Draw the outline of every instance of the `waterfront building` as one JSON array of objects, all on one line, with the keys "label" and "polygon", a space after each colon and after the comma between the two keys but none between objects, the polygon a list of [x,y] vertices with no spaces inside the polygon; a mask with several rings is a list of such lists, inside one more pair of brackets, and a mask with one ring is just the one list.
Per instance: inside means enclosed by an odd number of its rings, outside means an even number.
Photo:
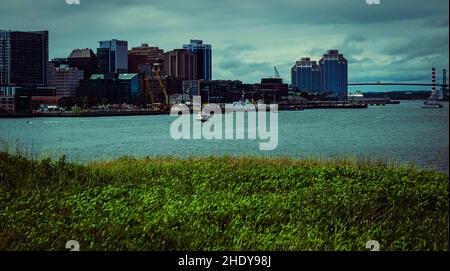
[{"label": "waterfront building", "polygon": [[35,31],[31,32],[13,31],[0,31],[0,87],[4,89],[12,87],[17,87],[36,86],[43,87],[47,85],[48,42],[48,31]]},{"label": "waterfront building", "polygon": [[321,69],[317,62],[313,61],[309,58],[302,58],[298,61],[297,61],[291,69],[291,83],[294,90],[311,93],[316,93],[321,91]]},{"label": "waterfront building", "polygon": [[200,94],[200,80],[183,80],[182,83],[182,90],[183,100],[187,102],[191,102],[193,96],[199,96]]},{"label": "waterfront building", "polygon": [[32,86],[26,86],[24,87],[20,87],[15,89],[16,96],[55,96],[56,94],[56,90],[54,87],[44,86],[46,87]]},{"label": "waterfront building", "polygon": [[184,80],[198,80],[197,67],[197,56],[195,53],[188,51],[184,49],[175,49],[175,50],[165,53],[164,64],[164,73],[169,76]]},{"label": "waterfront building", "polygon": [[138,102],[139,94],[141,90],[140,85],[140,76],[136,73],[123,73],[121,74],[93,74],[90,79],[85,79],[81,80],[76,92],[76,96],[82,98],[86,98],[94,101],[98,104],[111,103],[121,104],[126,103],[130,104]]},{"label": "waterfront building", "polygon": [[326,93],[330,97],[334,99],[342,101],[347,99],[348,93],[348,63],[346,59],[336,50],[328,50],[328,52],[319,60],[319,64],[321,69],[321,83],[322,91]]},{"label": "waterfront building", "polygon": [[98,72],[101,73],[124,73],[128,71],[128,42],[120,40],[113,39],[106,41],[99,41],[99,47],[97,50]]},{"label": "waterfront building", "polygon": [[277,102],[288,95],[288,84],[284,84],[280,78],[263,78],[259,84],[243,84],[242,81],[236,80],[183,80],[183,97],[185,101],[190,101],[193,95],[201,95],[202,102],[207,103],[232,103],[247,99],[255,102],[259,100],[263,100],[269,103],[276,101]]},{"label": "waterfront building", "polygon": [[155,64],[159,65],[161,70],[161,74],[165,71],[162,67],[164,60],[164,51],[158,47],[153,47],[146,44],[142,44],[141,46],[135,47],[128,51],[128,65],[130,73],[137,73],[142,72],[148,75],[152,75],[152,70]]},{"label": "waterfront building", "polygon": [[15,103],[15,96],[0,96],[0,113],[12,113],[16,112]]},{"label": "waterfront building", "polygon": [[83,49],[74,49],[70,54],[67,59],[67,64],[71,67],[76,68],[81,71],[83,71],[84,77],[84,79],[88,79],[92,76],[90,75],[97,73],[98,64],[97,60],[97,56],[95,54],[91,49],[87,48]]},{"label": "waterfront building", "polygon": [[75,67],[70,67],[67,65],[61,65],[55,68],[53,63],[49,63],[48,70],[49,71],[48,78],[48,87],[55,87],[55,95],[63,97],[76,97],[76,89],[79,85],[80,80],[84,79],[84,72]]},{"label": "waterfront building", "polygon": [[289,93],[288,94],[289,89],[288,84],[285,84],[281,78],[262,78],[260,84],[255,84],[255,90],[259,99],[262,99],[267,104],[279,102],[285,97],[287,98]]},{"label": "waterfront building", "polygon": [[239,101],[242,97],[243,92],[242,87],[242,81],[236,80],[199,80],[199,93],[203,103],[231,103],[237,101]]},{"label": "waterfront building", "polygon": [[32,109],[32,104],[31,97],[27,96],[19,96],[15,95],[9,96],[1,96],[0,94],[0,113],[31,113]]},{"label": "waterfront building", "polygon": [[149,89],[145,90],[147,91],[146,95],[149,95],[148,91],[152,92],[155,103],[165,103],[165,97],[164,92],[161,86],[161,83],[166,91],[166,92],[169,97],[173,95],[182,95],[183,81],[182,79],[164,75],[162,75],[159,80],[155,77],[151,77],[148,79]]},{"label": "waterfront building", "polygon": [[189,44],[183,45],[183,49],[192,52],[196,53],[197,57],[197,71],[198,79],[208,80],[212,80],[212,46],[209,44],[204,44],[202,40],[191,40]]}]

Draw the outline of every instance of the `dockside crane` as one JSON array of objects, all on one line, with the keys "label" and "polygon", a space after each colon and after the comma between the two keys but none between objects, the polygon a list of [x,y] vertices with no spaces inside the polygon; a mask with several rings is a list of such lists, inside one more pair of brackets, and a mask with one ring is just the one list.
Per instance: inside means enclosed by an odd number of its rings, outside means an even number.
[{"label": "dockside crane", "polygon": [[150,84],[148,76],[146,74],[142,74],[142,83],[144,91],[144,94],[147,96],[148,100],[149,103],[152,104],[154,103],[154,96],[150,86]]},{"label": "dockside crane", "polygon": [[155,63],[154,67],[154,71],[159,84],[161,90],[164,96],[165,101],[164,103],[167,107],[169,104],[169,96],[168,96],[166,88],[163,83],[161,79],[160,72],[160,68],[159,63]]},{"label": "dockside crane", "polygon": [[281,78],[281,77],[276,66],[274,66],[275,76],[275,78]]}]

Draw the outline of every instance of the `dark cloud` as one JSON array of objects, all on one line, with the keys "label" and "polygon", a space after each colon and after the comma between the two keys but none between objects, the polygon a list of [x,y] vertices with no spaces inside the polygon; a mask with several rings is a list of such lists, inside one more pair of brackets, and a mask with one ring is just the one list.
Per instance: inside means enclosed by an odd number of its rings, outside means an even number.
[{"label": "dark cloud", "polygon": [[448,54],[449,45],[448,38],[448,34],[442,34],[414,36],[407,40],[402,40],[400,43],[387,45],[383,51],[387,54],[394,56],[401,56],[405,59],[409,59],[419,57],[424,57],[432,55],[445,56],[446,52]]},{"label": "dark cloud", "polygon": [[367,57],[361,58],[363,59],[359,59],[349,56],[351,57],[347,57],[348,62],[354,64],[367,63],[373,61],[369,58]]},{"label": "dark cloud", "polygon": [[289,79],[291,65],[303,55],[317,59],[329,49],[339,49],[350,62],[350,79],[363,81],[379,79],[405,80],[410,78],[426,80],[430,65],[448,65],[448,18],[449,4],[447,0],[424,1],[420,0],[381,0],[381,5],[367,5],[365,0],[184,0],[166,0],[162,1],[144,0],[81,0],[81,5],[67,5],[65,0],[16,0],[1,2],[0,7],[0,29],[27,30],[49,29],[50,33],[50,54],[53,58],[66,56],[73,48],[96,48],[98,40],[116,38],[128,40],[130,48],[144,42],[159,46],[166,50],[179,48],[191,38],[199,38],[213,45],[214,76],[251,82],[259,81],[260,77],[271,75],[273,66],[277,65],[282,75]]}]

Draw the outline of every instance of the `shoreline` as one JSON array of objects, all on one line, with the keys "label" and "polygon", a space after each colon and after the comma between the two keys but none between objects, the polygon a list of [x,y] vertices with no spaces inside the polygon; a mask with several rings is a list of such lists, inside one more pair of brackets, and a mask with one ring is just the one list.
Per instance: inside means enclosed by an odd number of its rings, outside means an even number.
[{"label": "shoreline", "polygon": [[[102,111],[100,112],[63,112],[41,113],[0,113],[0,118],[28,118],[51,117],[59,118],[64,117],[90,117],[125,116],[132,116],[155,115],[169,115],[171,111]],[[311,103],[312,104],[296,105],[279,105],[278,111],[300,111],[310,109],[364,109],[369,106],[366,104],[345,104]]]},{"label": "shoreline", "polygon": [[117,116],[132,116],[155,115],[162,115],[166,113],[155,111],[104,111],[102,112],[71,112],[49,113],[0,113],[0,118],[42,118],[53,117],[57,118],[68,117],[94,117]]}]

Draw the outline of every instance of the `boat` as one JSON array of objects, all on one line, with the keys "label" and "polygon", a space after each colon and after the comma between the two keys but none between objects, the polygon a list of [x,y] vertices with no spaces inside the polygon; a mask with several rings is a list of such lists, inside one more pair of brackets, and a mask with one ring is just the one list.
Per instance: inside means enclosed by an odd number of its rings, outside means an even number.
[{"label": "boat", "polygon": [[439,98],[439,94],[434,90],[433,90],[429,99],[423,103],[422,108],[443,108],[443,106],[439,101],[438,103]]},{"label": "boat", "polygon": [[251,111],[256,111],[256,106],[253,104],[247,99],[248,100],[241,100],[237,102],[233,102],[232,104],[227,104],[226,107],[227,110],[238,112],[238,111],[242,111],[246,112]]},{"label": "boat", "polygon": [[205,114],[203,114],[200,112],[199,112],[196,117],[196,120],[203,122],[205,122],[209,120],[209,115]]},{"label": "boat", "polygon": [[443,108],[443,105],[440,103],[436,101],[430,100],[429,101],[425,101],[422,106],[422,108]]}]

